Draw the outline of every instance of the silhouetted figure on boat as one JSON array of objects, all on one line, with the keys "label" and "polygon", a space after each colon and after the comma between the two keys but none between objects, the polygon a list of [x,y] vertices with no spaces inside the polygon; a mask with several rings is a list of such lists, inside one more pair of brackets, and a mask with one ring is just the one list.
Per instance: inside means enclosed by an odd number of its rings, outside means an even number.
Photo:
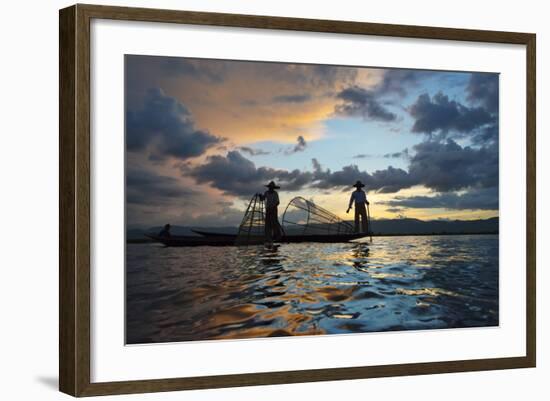
[{"label": "silhouetted figure on boat", "polygon": [[[369,205],[365,191],[362,188],[366,186],[360,181],[357,181],[353,186],[357,188],[351,195],[348,208],[346,212],[348,214],[354,204],[355,210],[355,232],[359,232],[368,233],[367,205]],[[361,232],[359,229],[359,221],[361,218]]]},{"label": "silhouetted figure on boat", "polygon": [[170,228],[171,228],[170,224],[166,224],[160,232],[159,231],[158,237],[163,238],[167,238],[171,237]]},{"label": "silhouetted figure on boat", "polygon": [[273,241],[281,238],[281,228],[278,219],[278,213],[279,197],[275,189],[281,189],[272,181],[265,186],[269,189],[263,193],[265,194],[260,194],[260,199],[265,202],[265,232],[266,242],[271,245]]}]

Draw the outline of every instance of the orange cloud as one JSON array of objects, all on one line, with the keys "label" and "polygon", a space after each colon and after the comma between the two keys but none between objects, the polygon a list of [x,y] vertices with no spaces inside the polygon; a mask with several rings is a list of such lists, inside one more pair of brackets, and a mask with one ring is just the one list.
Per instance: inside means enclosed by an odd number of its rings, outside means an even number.
[{"label": "orange cloud", "polygon": [[[323,121],[332,115],[337,101],[334,94],[353,83],[366,87],[377,85],[382,76],[382,71],[375,69],[360,69],[348,67],[330,67],[325,71],[319,66],[265,63],[225,62],[228,67],[219,69],[223,75],[223,82],[215,82],[186,75],[166,78],[162,86],[167,93],[183,102],[191,111],[198,127],[227,138],[237,145],[261,141],[276,141],[284,143],[293,143],[298,135],[302,135],[307,141],[319,139],[324,133]],[[208,63],[197,61],[196,68],[210,68],[212,61]]]}]

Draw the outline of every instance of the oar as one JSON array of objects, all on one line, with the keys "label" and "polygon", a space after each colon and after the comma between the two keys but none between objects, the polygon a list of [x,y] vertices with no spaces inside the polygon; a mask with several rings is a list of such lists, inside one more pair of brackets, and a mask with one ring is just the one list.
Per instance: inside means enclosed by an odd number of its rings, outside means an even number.
[{"label": "oar", "polygon": [[367,212],[368,222],[368,226],[370,237],[370,241],[372,244],[372,230],[371,226],[370,211],[369,205],[367,202]]}]

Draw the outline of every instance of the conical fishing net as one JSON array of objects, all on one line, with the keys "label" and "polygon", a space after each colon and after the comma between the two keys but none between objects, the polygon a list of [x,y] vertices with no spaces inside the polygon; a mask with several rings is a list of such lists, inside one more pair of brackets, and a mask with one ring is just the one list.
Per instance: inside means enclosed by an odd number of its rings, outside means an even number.
[{"label": "conical fishing net", "polygon": [[262,243],[265,239],[265,209],[264,202],[259,194],[255,194],[252,198],[247,208],[239,228],[236,241],[236,245],[245,245]]},{"label": "conical fishing net", "polygon": [[284,231],[287,236],[296,235],[341,235],[354,233],[354,227],[349,223],[344,221],[334,214],[325,209],[302,197],[295,197],[289,203],[285,211],[282,219]]}]

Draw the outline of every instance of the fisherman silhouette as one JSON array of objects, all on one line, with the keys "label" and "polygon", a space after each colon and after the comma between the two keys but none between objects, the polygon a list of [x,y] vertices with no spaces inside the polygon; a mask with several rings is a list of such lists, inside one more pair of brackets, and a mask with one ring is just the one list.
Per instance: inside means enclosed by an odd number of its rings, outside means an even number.
[{"label": "fisherman silhouette", "polygon": [[351,195],[348,208],[346,212],[347,214],[355,203],[355,232],[359,232],[359,221],[361,218],[361,232],[366,233],[368,232],[368,223],[366,205],[370,205],[367,200],[366,193],[361,189],[366,186],[360,181],[357,181],[353,186],[357,188]]},{"label": "fisherman silhouette", "polygon": [[272,181],[265,186],[269,189],[263,193],[265,194],[259,194],[261,200],[265,202],[265,231],[266,243],[271,246],[274,239],[276,240],[281,238],[281,228],[278,219],[278,211],[279,199],[278,194],[274,189],[281,189]]},{"label": "fisherman silhouette", "polygon": [[166,224],[160,232],[159,231],[158,237],[164,238],[171,237],[170,228],[171,227],[170,224]]}]

